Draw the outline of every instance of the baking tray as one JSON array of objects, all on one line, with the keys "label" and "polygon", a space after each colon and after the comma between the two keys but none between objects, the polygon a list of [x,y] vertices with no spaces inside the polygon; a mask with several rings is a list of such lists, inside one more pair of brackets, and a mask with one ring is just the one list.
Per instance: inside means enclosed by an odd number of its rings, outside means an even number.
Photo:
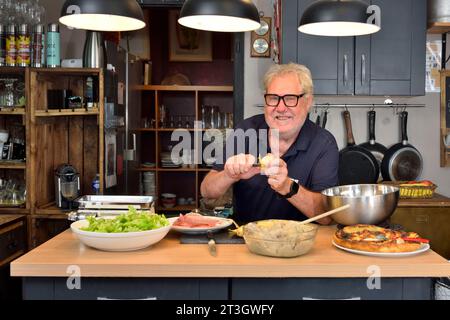
[{"label": "baking tray", "polygon": [[116,208],[127,207],[128,205],[132,205],[137,206],[141,208],[149,208],[154,200],[154,196],[144,196],[114,195],[85,195],[75,200],[81,208]]}]

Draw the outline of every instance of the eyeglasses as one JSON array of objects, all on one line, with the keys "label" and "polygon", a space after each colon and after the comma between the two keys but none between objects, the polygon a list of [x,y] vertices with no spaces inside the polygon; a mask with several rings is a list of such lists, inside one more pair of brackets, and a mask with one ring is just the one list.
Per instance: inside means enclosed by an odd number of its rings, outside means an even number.
[{"label": "eyeglasses", "polygon": [[306,95],[306,93],[301,93],[303,94],[296,95],[292,94],[288,94],[283,96],[281,96],[274,94],[266,94],[264,95],[265,101],[267,106],[273,107],[277,107],[278,106],[281,99],[283,100],[285,106],[288,107],[292,108],[297,106],[298,102],[299,99]]}]

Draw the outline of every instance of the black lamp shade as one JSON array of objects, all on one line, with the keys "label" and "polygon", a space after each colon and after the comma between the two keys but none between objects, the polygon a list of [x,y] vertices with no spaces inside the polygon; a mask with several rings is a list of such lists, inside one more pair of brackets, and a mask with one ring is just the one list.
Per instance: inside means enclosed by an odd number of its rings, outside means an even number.
[{"label": "black lamp shade", "polygon": [[209,31],[230,32],[242,32],[255,30],[260,27],[260,17],[257,9],[251,0],[186,0],[181,10],[178,22],[184,26],[196,29]]},{"label": "black lamp shade", "polygon": [[66,0],[62,9],[59,21],[63,24],[73,28],[97,31],[130,31],[140,29],[145,27],[143,12],[136,0]]},{"label": "black lamp shade", "polygon": [[304,33],[315,35],[328,36],[355,36],[369,34],[379,31],[380,27],[374,24],[366,23],[369,16],[367,9],[368,5],[360,1],[354,0],[344,0],[340,1],[326,0],[321,0],[313,3],[306,9],[301,19],[298,30]]}]

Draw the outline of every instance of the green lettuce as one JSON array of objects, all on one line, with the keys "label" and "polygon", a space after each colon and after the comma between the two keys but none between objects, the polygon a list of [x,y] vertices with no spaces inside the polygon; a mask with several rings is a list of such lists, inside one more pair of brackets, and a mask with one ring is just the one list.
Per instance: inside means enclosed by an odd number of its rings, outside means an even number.
[{"label": "green lettuce", "polygon": [[80,229],[84,231],[111,233],[121,233],[143,231],[151,230],[160,228],[171,225],[165,215],[154,214],[150,214],[144,211],[138,211],[130,205],[127,213],[119,215],[113,219],[109,219],[92,217],[87,217],[89,224],[89,226]]}]

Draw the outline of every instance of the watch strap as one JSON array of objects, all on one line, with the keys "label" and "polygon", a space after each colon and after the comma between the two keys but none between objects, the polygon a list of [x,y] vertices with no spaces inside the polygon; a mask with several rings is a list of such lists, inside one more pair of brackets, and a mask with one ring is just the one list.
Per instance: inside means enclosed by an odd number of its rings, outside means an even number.
[{"label": "watch strap", "polygon": [[292,182],[291,185],[289,193],[285,194],[287,195],[282,195],[283,198],[288,199],[297,194],[299,189],[299,185],[298,180],[290,178]]}]

